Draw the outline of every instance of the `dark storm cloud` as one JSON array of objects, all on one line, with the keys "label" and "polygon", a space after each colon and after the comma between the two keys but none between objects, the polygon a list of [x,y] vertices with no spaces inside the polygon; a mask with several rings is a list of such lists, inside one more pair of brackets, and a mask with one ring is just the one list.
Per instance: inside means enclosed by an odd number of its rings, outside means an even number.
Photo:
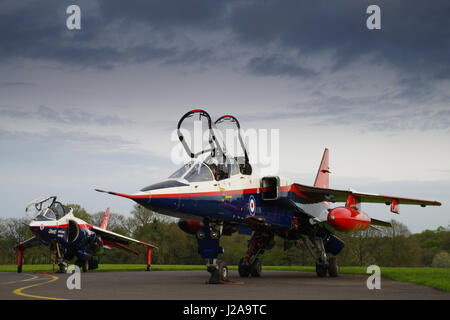
[{"label": "dark storm cloud", "polygon": [[248,70],[254,74],[271,76],[275,76],[304,77],[310,77],[316,75],[317,73],[310,69],[304,68],[298,65],[293,61],[283,61],[283,59],[277,55],[273,55],[268,57],[257,57],[251,58],[247,66]]},{"label": "dark storm cloud", "polygon": [[[433,75],[443,77],[448,76],[450,49],[450,2],[444,0],[425,3],[419,0],[387,1],[354,1],[350,0],[337,2],[321,1],[248,1],[246,5],[236,7],[230,18],[229,24],[237,38],[242,42],[252,44],[258,47],[264,47],[269,43],[277,43],[281,48],[297,50],[299,56],[311,55],[326,51],[332,51],[335,62],[334,68],[338,69],[347,66],[349,62],[368,54],[376,54],[372,63],[388,63],[391,67],[400,68],[409,72],[429,72]],[[373,3],[381,7],[381,30],[367,30],[366,25],[366,8]]]},{"label": "dark storm cloud", "polygon": [[[202,48],[187,48],[171,42],[171,29],[177,27],[184,28],[191,24],[206,26],[208,20],[215,21],[216,6],[209,6],[216,1],[201,2],[189,2],[151,1],[138,1],[133,4],[123,1],[76,1],[81,9],[81,22],[82,30],[69,31],[66,27],[66,8],[73,2],[69,1],[59,1],[43,0],[41,1],[26,1],[20,4],[6,3],[0,4],[0,59],[6,61],[10,59],[25,58],[36,60],[55,61],[63,64],[104,69],[110,69],[118,65],[130,63],[144,63],[150,61],[175,64],[189,62],[202,61],[212,53]],[[142,25],[146,27],[159,28],[166,26],[162,36],[166,42],[158,44],[152,39],[159,36],[158,31],[140,36],[137,43],[130,44],[126,40],[124,45],[117,41],[129,37],[133,38]],[[111,34],[117,38],[110,38]]]},{"label": "dark storm cloud", "polygon": [[224,26],[228,4],[232,4],[233,1],[220,1],[198,0],[183,1],[175,0],[136,0],[132,1],[112,0],[100,0],[100,9],[103,16],[111,20],[124,20],[126,23],[139,21],[160,29],[172,29],[177,27],[198,29],[203,28],[221,28]]},{"label": "dark storm cloud", "polygon": [[[384,63],[408,73],[425,73],[437,79],[448,79],[450,75],[448,61],[450,54],[450,2],[443,0],[424,3],[420,0],[374,1],[360,1],[346,0],[337,2],[296,0],[292,1],[215,1],[203,0],[181,1],[147,1],[143,0],[129,1],[116,0],[80,1],[75,2],[82,8],[82,31],[70,31],[65,28],[66,8],[72,1],[42,1],[5,2],[0,5],[0,57],[4,59],[20,57],[55,61],[83,66],[109,69],[119,64],[154,61],[168,64],[191,63],[208,60],[212,63],[217,62],[213,57],[223,54],[207,44],[187,46],[176,41],[176,37],[182,35],[195,40],[200,40],[212,30],[231,31],[231,39],[222,39],[229,46],[250,46],[255,52],[248,58],[247,71],[259,75],[312,76],[316,72],[296,63],[289,69],[290,64],[282,54],[271,52],[270,46],[276,46],[279,52],[292,51],[300,58],[311,56],[324,52],[331,52],[334,63],[331,70],[339,69],[367,54],[373,54],[372,63]],[[371,3],[381,6],[382,30],[371,31],[366,28],[366,9]],[[112,31],[118,39],[138,37],[138,43],[126,42],[119,44],[110,37]],[[148,28],[150,32],[139,34],[141,27]],[[155,40],[163,38],[165,43]],[[111,30],[112,25],[119,26]]]}]

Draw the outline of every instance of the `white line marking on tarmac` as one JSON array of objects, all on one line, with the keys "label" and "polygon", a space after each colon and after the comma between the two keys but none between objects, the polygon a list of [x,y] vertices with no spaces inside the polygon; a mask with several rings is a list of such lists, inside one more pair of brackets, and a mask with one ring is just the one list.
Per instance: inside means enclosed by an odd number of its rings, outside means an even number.
[{"label": "white line marking on tarmac", "polygon": [[28,276],[32,276],[31,278],[25,279],[14,281],[2,283],[3,284],[10,284],[29,281],[35,280],[39,278],[38,275],[29,275],[28,273]]}]

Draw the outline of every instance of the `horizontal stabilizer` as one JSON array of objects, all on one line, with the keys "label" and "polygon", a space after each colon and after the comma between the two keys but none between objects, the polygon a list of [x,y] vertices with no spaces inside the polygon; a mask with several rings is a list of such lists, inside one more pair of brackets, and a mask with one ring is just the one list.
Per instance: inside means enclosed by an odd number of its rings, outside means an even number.
[{"label": "horizontal stabilizer", "polygon": [[392,227],[392,224],[389,222],[387,222],[371,218],[371,225],[373,225],[385,227]]}]

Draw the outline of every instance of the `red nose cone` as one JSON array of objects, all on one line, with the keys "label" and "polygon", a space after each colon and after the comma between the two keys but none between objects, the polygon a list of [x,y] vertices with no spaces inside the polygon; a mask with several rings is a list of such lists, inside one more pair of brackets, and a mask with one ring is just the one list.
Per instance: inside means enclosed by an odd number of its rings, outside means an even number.
[{"label": "red nose cone", "polygon": [[330,211],[327,218],[328,222],[331,226],[337,230],[342,231],[361,231],[365,230],[370,226],[371,220],[366,214],[360,211],[346,207],[337,207]]}]

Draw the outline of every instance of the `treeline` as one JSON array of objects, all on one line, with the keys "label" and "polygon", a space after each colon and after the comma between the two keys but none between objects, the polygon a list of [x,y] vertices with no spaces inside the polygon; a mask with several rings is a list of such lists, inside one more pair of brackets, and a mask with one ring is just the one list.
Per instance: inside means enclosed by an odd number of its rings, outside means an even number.
[{"label": "treeline", "polygon": [[[346,243],[344,249],[338,256],[338,264],[348,266],[365,266],[373,264],[381,266],[421,266],[450,267],[450,228],[439,227],[435,230],[428,230],[412,235],[406,226],[393,220],[393,228],[381,228],[377,230],[371,229],[361,232],[336,234]],[[197,252],[197,244],[195,236],[187,234],[179,229],[174,219],[150,211],[136,204],[129,217],[120,214],[110,213],[109,230],[156,245],[160,248],[153,250],[152,263],[157,264],[204,264],[205,262]],[[17,253],[12,249],[16,244],[27,239],[32,236],[26,219],[0,219],[0,264],[15,264],[17,260]],[[301,241],[297,242],[287,242],[277,236],[275,248],[265,252],[261,259],[264,265],[314,265],[314,261]],[[237,265],[240,258],[245,255],[248,241],[250,237],[235,233],[231,236],[222,236],[221,243],[225,250],[221,258],[231,265]],[[145,264],[146,258],[146,252],[144,247],[133,244],[131,247],[141,253],[139,256],[116,248],[105,250],[106,254],[100,257],[100,263],[112,263],[123,264],[130,263]],[[53,260],[53,254],[47,247],[41,246],[25,251],[24,260],[25,264],[51,264]],[[74,204],[67,204],[73,208],[76,216],[93,225],[100,225],[104,212],[90,214],[81,206]]]}]

